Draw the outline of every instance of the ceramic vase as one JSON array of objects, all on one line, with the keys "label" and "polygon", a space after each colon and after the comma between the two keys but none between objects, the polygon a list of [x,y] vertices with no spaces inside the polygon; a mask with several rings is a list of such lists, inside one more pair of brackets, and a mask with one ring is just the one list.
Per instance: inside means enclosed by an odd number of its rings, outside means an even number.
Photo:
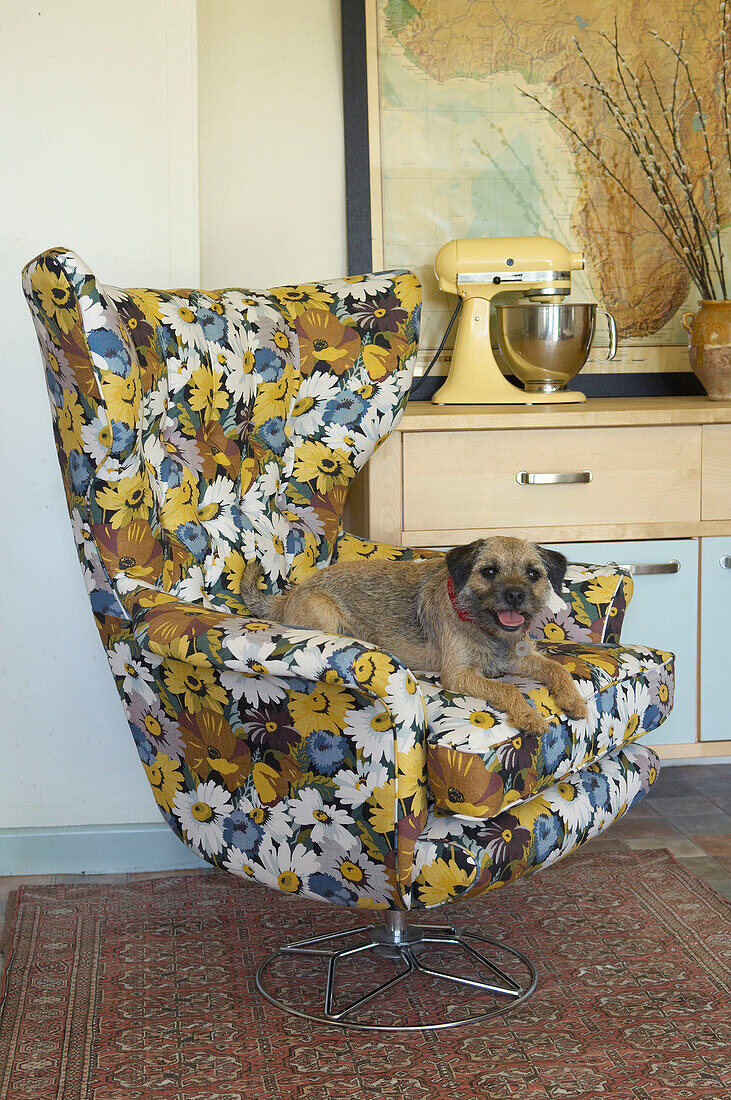
[{"label": "ceramic vase", "polygon": [[731,398],[731,300],[702,300],[696,313],[688,312],[680,319],[689,336],[689,354],[691,367],[702,384],[711,400],[721,400]]}]

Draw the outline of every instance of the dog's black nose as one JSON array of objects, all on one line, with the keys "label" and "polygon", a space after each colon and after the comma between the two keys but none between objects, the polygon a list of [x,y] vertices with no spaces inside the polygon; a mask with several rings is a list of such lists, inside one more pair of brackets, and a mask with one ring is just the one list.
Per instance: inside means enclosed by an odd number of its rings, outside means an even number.
[{"label": "dog's black nose", "polygon": [[519,588],[505,588],[503,591],[503,596],[509,607],[518,608],[522,605],[525,599],[525,593],[523,589]]}]

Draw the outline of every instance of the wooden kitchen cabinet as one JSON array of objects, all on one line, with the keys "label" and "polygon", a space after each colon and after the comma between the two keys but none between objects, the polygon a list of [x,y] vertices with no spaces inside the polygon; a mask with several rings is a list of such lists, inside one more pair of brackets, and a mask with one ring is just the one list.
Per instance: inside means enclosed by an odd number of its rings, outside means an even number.
[{"label": "wooden kitchen cabinet", "polygon": [[731,570],[711,563],[731,553],[731,401],[713,402],[704,397],[644,398],[592,399],[577,405],[443,406],[411,402],[396,430],[374,454],[350,490],[346,527],[368,538],[398,545],[444,548],[491,534],[508,533],[552,544],[569,544],[573,560],[661,563],[671,551],[681,564],[677,574],[639,574],[622,637],[677,652],[679,686],[675,712],[652,742],[666,758],[731,754],[731,732],[725,716],[726,649],[723,638],[731,612]]}]

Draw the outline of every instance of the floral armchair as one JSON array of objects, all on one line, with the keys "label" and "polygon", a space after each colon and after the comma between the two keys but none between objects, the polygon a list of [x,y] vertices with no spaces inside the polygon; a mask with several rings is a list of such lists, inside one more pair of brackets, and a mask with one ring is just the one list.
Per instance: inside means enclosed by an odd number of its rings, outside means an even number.
[{"label": "floral armchair", "polygon": [[[396,271],[263,291],[120,290],[102,285],[76,255],[57,247],[29,262],[22,278],[45,363],[57,448],[76,544],[96,621],[145,772],[161,814],[184,843],[213,865],[289,894],[354,908],[386,910],[385,938],[410,969],[427,967],[408,945],[404,914],[479,895],[556,861],[596,835],[643,797],[656,777],[657,757],[636,739],[661,723],[672,705],[672,656],[648,648],[619,646],[619,633],[632,582],[620,569],[570,565],[564,595],[532,628],[547,653],[567,664],[588,704],[589,718],[577,722],[558,712],[545,688],[523,683],[529,701],[551,719],[550,732],[539,737],[516,730],[484,702],[443,691],[435,676],[420,675],[364,641],[283,626],[251,617],[239,593],[245,562],[258,558],[273,591],[336,559],[414,556],[415,551],[365,541],[343,531],[341,517],[349,483],[398,421],[407,399],[418,338],[421,290],[413,273]],[[532,982],[501,991],[514,1002],[531,992]],[[330,982],[325,1017],[336,1022]]]}]

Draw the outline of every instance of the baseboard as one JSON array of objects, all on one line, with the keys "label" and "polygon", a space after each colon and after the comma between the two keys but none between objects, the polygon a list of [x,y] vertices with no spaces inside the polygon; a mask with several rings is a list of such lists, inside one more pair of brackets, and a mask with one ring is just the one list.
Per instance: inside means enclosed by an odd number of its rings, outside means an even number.
[{"label": "baseboard", "polygon": [[199,868],[207,865],[180,841],[164,822],[138,824],[10,829],[0,829],[0,876],[64,874],[83,874],[124,873]]}]

